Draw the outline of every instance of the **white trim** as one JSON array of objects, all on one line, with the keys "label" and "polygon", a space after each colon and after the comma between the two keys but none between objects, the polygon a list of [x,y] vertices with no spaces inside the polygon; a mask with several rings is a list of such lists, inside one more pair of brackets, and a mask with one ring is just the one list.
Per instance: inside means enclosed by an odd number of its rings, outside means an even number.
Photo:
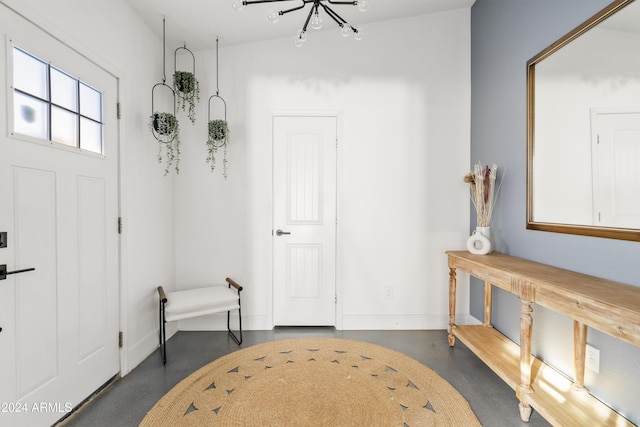
[{"label": "white trim", "polygon": [[[344,315],[344,330],[446,330],[448,327],[449,318],[447,314],[440,314],[426,315],[422,314],[416,315],[394,314],[390,315]],[[456,315],[456,324],[465,325],[481,325],[482,323],[469,314]]]},{"label": "white trim", "polygon": [[[127,350],[120,353],[126,354],[130,365],[134,367],[138,365],[153,353],[153,351],[159,347],[159,338],[155,330],[147,334],[135,343],[129,348],[125,345],[122,350],[126,349]],[[167,324],[167,340],[176,333],[175,326],[170,328]],[[122,367],[120,374],[122,377],[131,372],[132,368],[126,368]],[[158,359],[162,356],[158,355]]]}]

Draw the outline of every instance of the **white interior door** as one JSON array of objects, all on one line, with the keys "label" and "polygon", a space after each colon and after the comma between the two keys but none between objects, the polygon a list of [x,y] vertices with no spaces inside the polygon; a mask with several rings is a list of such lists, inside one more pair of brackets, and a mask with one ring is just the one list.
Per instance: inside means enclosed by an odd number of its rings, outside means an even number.
[{"label": "white interior door", "polygon": [[594,156],[594,221],[596,225],[626,228],[640,228],[640,160],[640,111],[614,112],[606,112],[600,111],[593,114],[594,140],[593,152]]},{"label": "white interior door", "polygon": [[274,320],[276,325],[319,326],[335,325],[336,290],[335,282],[336,244],[336,178],[337,122],[335,117],[288,117],[274,117],[274,216],[273,231],[274,253]]},{"label": "white interior door", "polygon": [[[36,268],[32,271],[8,276],[0,284],[0,402],[0,425],[23,426],[51,425],[119,372],[119,324],[118,237],[117,230],[118,202],[117,79],[83,57],[0,4],[0,27],[3,33],[0,100],[0,231],[7,232],[7,248],[0,248],[0,264],[6,264],[8,270]],[[44,109],[30,108],[13,91],[14,44],[103,93],[103,154],[92,153],[58,143],[53,143],[14,131],[14,116],[26,114],[18,119],[39,124]],[[85,122],[81,126],[94,126]]]}]

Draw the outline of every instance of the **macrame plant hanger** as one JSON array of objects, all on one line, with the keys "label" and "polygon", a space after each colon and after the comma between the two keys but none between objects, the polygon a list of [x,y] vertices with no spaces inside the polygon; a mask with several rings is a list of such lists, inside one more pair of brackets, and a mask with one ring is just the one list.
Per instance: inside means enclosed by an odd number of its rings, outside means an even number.
[{"label": "macrame plant hanger", "polygon": [[[208,152],[207,162],[211,163],[211,171],[213,172],[215,168],[215,156],[219,148],[224,148],[223,167],[223,175],[226,180],[227,174],[227,149],[229,132],[226,113],[226,102],[219,94],[219,90],[218,47],[219,41],[216,37],[216,94],[210,97],[208,103],[208,138],[207,142]],[[222,103],[223,109],[223,119],[212,119],[211,113],[212,100],[216,100]]]}]

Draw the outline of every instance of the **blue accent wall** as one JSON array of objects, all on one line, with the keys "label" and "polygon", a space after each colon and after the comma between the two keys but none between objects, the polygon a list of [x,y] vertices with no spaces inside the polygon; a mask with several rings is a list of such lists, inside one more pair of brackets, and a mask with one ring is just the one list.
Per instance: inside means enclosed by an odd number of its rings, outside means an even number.
[{"label": "blue accent wall", "polygon": [[[506,171],[491,223],[491,236],[497,251],[568,269],[640,287],[640,243],[609,239],[526,230],[526,62],[541,51],[607,5],[609,0],[477,0],[471,11],[471,163],[495,164]],[[592,393],[636,423],[640,423],[640,405],[635,387],[640,374],[640,349],[590,329],[587,342],[600,350],[600,374],[586,372],[586,384]],[[539,357],[569,376],[573,377],[573,321],[534,305],[533,350]],[[493,325],[515,341],[519,341],[520,302],[513,296],[498,290],[494,292]],[[471,279],[471,314],[478,319],[483,319],[483,287],[477,279]],[[470,231],[475,228],[475,211],[471,205]]]}]

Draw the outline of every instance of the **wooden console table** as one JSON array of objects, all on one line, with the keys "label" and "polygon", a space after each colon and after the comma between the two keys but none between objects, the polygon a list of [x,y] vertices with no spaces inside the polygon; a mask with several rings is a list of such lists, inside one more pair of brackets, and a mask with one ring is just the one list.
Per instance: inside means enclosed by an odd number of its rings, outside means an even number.
[{"label": "wooden console table", "polygon": [[[457,337],[515,391],[518,399],[521,419],[528,422],[533,407],[552,424],[559,426],[634,426],[629,421],[591,395],[584,387],[584,378],[587,326],[640,347],[640,288],[582,274],[498,253],[486,255],[474,255],[466,251],[447,251],[449,270],[449,345],[453,346]],[[574,381],[569,380],[531,354],[532,312],[533,303],[574,319]],[[461,270],[485,282],[484,325],[464,326],[455,324],[456,288],[456,270]],[[520,347],[491,327],[491,306],[493,285],[514,294],[521,300],[520,333]]]}]

